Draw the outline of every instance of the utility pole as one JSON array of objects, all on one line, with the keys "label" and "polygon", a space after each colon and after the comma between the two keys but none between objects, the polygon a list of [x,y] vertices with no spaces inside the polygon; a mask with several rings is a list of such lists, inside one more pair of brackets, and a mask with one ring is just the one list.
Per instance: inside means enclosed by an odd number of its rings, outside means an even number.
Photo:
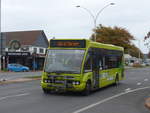
[{"label": "utility pole", "polygon": [[[75,7],[80,8],[81,8],[85,10],[85,11],[89,13],[93,20],[94,25],[94,29],[96,29],[97,24],[97,20],[99,16],[105,8],[106,8],[111,5],[115,5],[115,3],[110,3],[106,5],[101,9],[100,9],[96,15],[95,15],[87,8],[81,6],[79,5]],[[94,33],[94,40],[96,43],[96,33]]]},{"label": "utility pole", "polygon": [[0,1],[0,71],[2,67],[2,61],[1,63],[2,55],[2,43],[1,30],[1,0]]},{"label": "utility pole", "polygon": [[140,61],[141,56],[140,58],[141,54],[140,56],[140,40],[138,40],[139,52],[139,57],[138,55]]}]

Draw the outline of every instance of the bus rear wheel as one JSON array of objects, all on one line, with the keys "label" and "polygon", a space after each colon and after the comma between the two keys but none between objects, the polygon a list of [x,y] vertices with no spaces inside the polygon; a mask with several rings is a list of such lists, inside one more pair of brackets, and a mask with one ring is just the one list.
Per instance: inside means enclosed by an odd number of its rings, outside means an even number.
[{"label": "bus rear wheel", "polygon": [[115,80],[115,85],[119,85],[119,76],[117,74]]},{"label": "bus rear wheel", "polygon": [[87,81],[86,86],[82,93],[83,96],[88,96],[91,92],[91,82],[89,81]]}]

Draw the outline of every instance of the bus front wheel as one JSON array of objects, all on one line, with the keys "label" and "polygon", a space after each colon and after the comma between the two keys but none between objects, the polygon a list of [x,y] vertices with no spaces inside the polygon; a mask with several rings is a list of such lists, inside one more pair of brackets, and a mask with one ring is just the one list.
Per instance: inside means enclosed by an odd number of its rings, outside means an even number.
[{"label": "bus front wheel", "polygon": [[84,96],[88,96],[91,92],[91,82],[89,81],[87,81],[86,86],[82,93]]}]

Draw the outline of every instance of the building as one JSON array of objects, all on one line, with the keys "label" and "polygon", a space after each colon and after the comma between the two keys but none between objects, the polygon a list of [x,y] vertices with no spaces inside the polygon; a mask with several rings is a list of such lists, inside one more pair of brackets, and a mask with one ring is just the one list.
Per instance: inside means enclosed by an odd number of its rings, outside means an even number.
[{"label": "building", "polygon": [[144,54],[144,63],[148,64],[149,65],[150,65],[150,61],[149,54]]},{"label": "building", "polygon": [[135,63],[142,63],[142,59],[140,58],[133,57],[129,54],[124,54],[124,57],[126,65],[131,65]]},{"label": "building", "polygon": [[43,30],[37,30],[33,31],[25,31],[7,32],[3,32],[2,34],[3,39],[5,39],[5,58],[2,59],[2,62],[5,62],[5,67],[3,63],[3,67],[7,68],[7,64],[11,63],[15,63],[24,65],[29,67],[30,69],[35,70],[41,70],[43,68],[46,51],[47,48],[49,43],[48,42],[47,38]]}]

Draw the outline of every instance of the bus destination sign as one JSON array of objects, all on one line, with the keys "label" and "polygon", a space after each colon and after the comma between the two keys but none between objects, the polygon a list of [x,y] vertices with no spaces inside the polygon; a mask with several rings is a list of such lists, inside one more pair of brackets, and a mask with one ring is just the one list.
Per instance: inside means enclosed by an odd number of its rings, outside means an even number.
[{"label": "bus destination sign", "polygon": [[84,40],[50,40],[50,47],[57,47],[70,48],[85,48],[86,46],[86,41]]}]

